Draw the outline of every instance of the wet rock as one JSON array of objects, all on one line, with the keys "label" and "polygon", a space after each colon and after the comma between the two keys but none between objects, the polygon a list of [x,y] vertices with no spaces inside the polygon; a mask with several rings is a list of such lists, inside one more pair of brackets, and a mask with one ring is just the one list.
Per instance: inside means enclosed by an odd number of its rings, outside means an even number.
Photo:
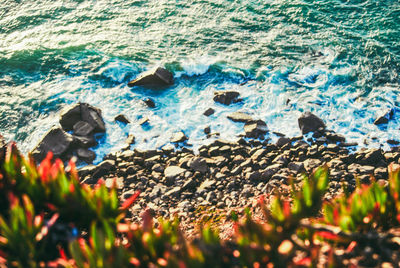
[{"label": "wet rock", "polygon": [[87,148],[95,146],[98,144],[94,137],[92,136],[77,136],[73,135],[73,140],[74,148]]},{"label": "wet rock", "polygon": [[138,122],[138,124],[142,126],[148,124],[149,122],[149,118],[145,117],[143,118],[141,118]]},{"label": "wet rock", "polygon": [[210,134],[211,130],[209,126],[208,126],[204,128],[204,133],[206,134]]},{"label": "wet rock", "polygon": [[276,144],[278,147],[282,147],[287,144],[291,142],[291,140],[289,138],[285,137],[281,137],[277,140]]},{"label": "wet rock", "polygon": [[268,131],[267,125],[264,121],[260,120],[256,120],[258,121],[247,121],[244,127],[244,129],[246,137],[253,138],[258,138],[263,135],[265,135]]},{"label": "wet rock", "polygon": [[387,111],[382,115],[378,116],[376,120],[374,122],[375,125],[387,124],[389,121],[389,120],[393,118],[394,114],[394,110],[392,109],[391,109]]},{"label": "wet rock", "polygon": [[135,143],[135,136],[133,134],[129,134],[126,140],[125,141],[126,144],[131,145]]},{"label": "wet rock", "polygon": [[95,152],[91,150],[83,148],[78,148],[80,149],[77,149],[76,153],[79,159],[89,164],[90,164],[95,160],[96,156]]},{"label": "wet rock", "polygon": [[141,100],[147,105],[147,107],[151,108],[155,108],[156,105],[155,104],[154,100],[148,97],[145,98]]},{"label": "wet rock", "polygon": [[174,143],[178,143],[186,141],[188,139],[186,135],[181,131],[174,133],[171,139],[171,142]]},{"label": "wet rock", "polygon": [[325,136],[328,141],[333,142],[345,142],[346,139],[345,138],[343,135],[332,132],[327,132],[329,131],[325,132]]},{"label": "wet rock", "polygon": [[43,138],[38,144],[31,152],[33,157],[37,162],[41,162],[46,156],[49,151],[53,152],[55,158],[59,158],[63,159],[70,147],[74,140],[72,136],[64,131],[58,127],[54,127],[49,131],[47,132]]},{"label": "wet rock", "polygon": [[189,160],[188,164],[189,168],[195,171],[198,171],[202,173],[206,173],[208,169],[208,167],[207,163],[205,159],[201,157],[193,157],[193,158]]},{"label": "wet rock", "polygon": [[130,122],[128,118],[124,115],[122,114],[117,115],[114,119],[116,121],[118,121],[124,124],[129,124]]},{"label": "wet rock", "polygon": [[214,114],[215,110],[212,108],[208,108],[203,114],[203,115],[208,116],[209,116],[213,114]]},{"label": "wet rock", "polygon": [[239,122],[250,123],[254,121],[252,117],[248,114],[241,112],[235,112],[231,114],[226,117],[234,122]]},{"label": "wet rock", "polygon": [[86,103],[82,103],[80,104],[81,112],[81,117],[82,121],[84,121],[88,123],[93,127],[94,127],[94,132],[98,133],[99,131],[100,133],[106,131],[105,124],[102,117],[101,112],[101,110]]},{"label": "wet rock", "polygon": [[89,136],[94,131],[94,127],[92,126],[88,123],[84,121],[78,121],[73,127],[73,133],[78,136]]},{"label": "wet rock", "polygon": [[74,128],[73,127],[77,122],[82,120],[81,117],[81,103],[77,103],[77,104],[70,106],[64,108],[61,112],[59,121],[62,127],[65,131],[70,131]]},{"label": "wet rock", "polygon": [[140,86],[152,88],[169,86],[173,84],[173,74],[164,68],[158,67],[158,68],[142,73],[139,77],[134,80],[130,81],[128,84],[129,87]]},{"label": "wet rock", "polygon": [[218,103],[224,104],[225,105],[229,105],[233,103],[236,103],[241,101],[241,100],[237,98],[240,96],[239,92],[233,91],[223,91],[219,92],[214,92],[214,96],[213,100]]},{"label": "wet rock", "polygon": [[320,129],[320,128],[324,130],[326,127],[323,121],[318,117],[310,112],[304,112],[298,119],[298,123],[299,127],[302,132],[302,134],[305,134],[310,132],[314,132]]}]

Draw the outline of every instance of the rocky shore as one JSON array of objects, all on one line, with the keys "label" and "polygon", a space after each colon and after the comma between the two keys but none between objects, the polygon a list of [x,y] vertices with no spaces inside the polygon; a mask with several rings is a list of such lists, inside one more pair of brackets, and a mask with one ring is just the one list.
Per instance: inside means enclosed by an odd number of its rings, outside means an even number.
[{"label": "rocky shore", "polygon": [[[178,215],[184,223],[202,220],[203,217],[223,219],[231,210],[240,211],[247,207],[253,207],[255,199],[262,195],[271,196],[278,192],[285,196],[289,191],[292,180],[296,188],[301,185],[303,176],[312,173],[315,168],[325,165],[329,168],[330,176],[329,191],[326,196],[327,200],[344,190],[342,186],[352,192],[357,181],[368,184],[373,177],[384,185],[388,174],[387,167],[392,162],[399,162],[400,152],[395,146],[391,152],[385,152],[380,149],[362,149],[356,152],[349,150],[357,144],[346,143],[345,137],[327,129],[325,123],[311,112],[305,112],[299,117],[297,122],[303,135],[296,137],[286,137],[282,134],[276,133],[280,137],[275,144],[264,138],[269,131],[266,123],[239,110],[227,116],[233,123],[242,123],[244,132],[235,142],[218,139],[200,147],[196,153],[190,147],[185,146],[187,138],[183,132],[175,133],[170,143],[159,149],[143,151],[136,149],[131,150],[131,145],[135,143],[135,138],[132,134],[127,139],[125,148],[120,151],[105,156],[102,162],[91,166],[96,154],[88,148],[97,144],[93,134],[106,131],[100,109],[84,103],[79,103],[63,110],[60,116],[60,126],[49,131],[32,153],[37,162],[43,159],[49,150],[55,152],[55,156],[65,160],[74,155],[83,161],[91,164],[80,169],[79,174],[83,183],[95,186],[101,178],[109,188],[116,183],[121,201],[126,200],[137,191],[141,192],[139,200],[132,208],[128,216],[134,221],[139,221],[141,212],[146,208],[151,209],[154,215],[169,218]],[[173,83],[172,76],[167,70],[159,68],[141,76],[128,85],[133,86],[167,86]],[[229,105],[243,101],[237,91],[219,91],[214,94],[213,101],[221,105]],[[391,118],[388,112],[374,124],[385,124]],[[127,125],[131,122],[123,115],[119,115],[114,119]],[[203,132],[209,138],[219,135],[206,127]],[[143,100],[149,108],[155,107],[154,100]],[[215,112],[210,108],[203,113],[208,117]],[[184,225],[190,228],[194,225]]]},{"label": "rocky shore", "polygon": [[[156,217],[161,216],[168,218],[178,215],[186,228],[193,228],[193,225],[184,224],[195,221],[204,222],[225,218],[231,210],[240,211],[244,208],[256,206],[254,200],[261,195],[271,196],[278,191],[285,196],[289,191],[291,179],[296,187],[302,183],[302,174],[309,174],[318,166],[325,165],[329,166],[330,176],[329,191],[325,197],[329,199],[342,191],[342,184],[351,191],[354,187],[357,179],[368,184],[373,176],[380,184],[386,184],[388,163],[399,161],[400,153],[395,147],[392,152],[385,152],[380,149],[363,149],[351,154],[343,137],[316,125],[319,129],[314,132],[314,138],[307,140],[302,136],[289,138],[281,137],[275,144],[255,138],[240,138],[233,142],[217,140],[200,148],[197,155],[191,149],[184,147],[178,150],[172,145],[165,146],[159,150],[142,151],[137,149],[131,150],[129,145],[119,152],[107,155],[99,165],[89,165],[80,169],[79,174],[84,184],[94,185],[102,178],[107,186],[116,183],[122,202],[137,191],[141,191],[139,199],[131,209],[129,217],[139,222],[141,212],[146,208],[151,209]],[[127,142],[132,144],[132,135]]]}]

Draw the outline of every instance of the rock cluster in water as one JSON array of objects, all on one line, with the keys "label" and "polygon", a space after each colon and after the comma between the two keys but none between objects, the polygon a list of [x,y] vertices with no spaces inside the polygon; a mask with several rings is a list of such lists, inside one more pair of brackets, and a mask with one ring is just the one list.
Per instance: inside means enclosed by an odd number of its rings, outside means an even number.
[{"label": "rock cluster in water", "polygon": [[54,156],[63,160],[68,160],[75,154],[79,159],[88,163],[92,163],[96,157],[95,152],[88,148],[98,145],[94,135],[96,133],[100,133],[105,132],[106,128],[101,114],[101,110],[86,103],[79,103],[66,108],[61,112],[60,119],[60,126],[56,126],[47,132],[37,146],[33,149],[31,153],[35,160],[38,162],[42,161],[46,156],[49,151],[53,151]]}]

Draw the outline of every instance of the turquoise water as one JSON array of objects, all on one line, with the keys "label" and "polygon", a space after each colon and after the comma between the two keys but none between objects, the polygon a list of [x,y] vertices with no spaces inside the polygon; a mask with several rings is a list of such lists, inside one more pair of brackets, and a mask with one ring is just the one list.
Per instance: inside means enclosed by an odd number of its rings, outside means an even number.
[{"label": "turquoise water", "polygon": [[[99,155],[97,162],[105,154],[121,147],[127,135],[132,132],[137,138],[136,148],[155,148],[166,144],[174,131],[183,130],[195,147],[207,142],[202,130],[208,125],[225,139],[234,139],[243,129],[242,125],[228,121],[225,116],[233,111],[242,110],[266,121],[270,130],[284,133],[290,136],[300,134],[296,120],[303,111],[310,110],[322,118],[330,128],[363,146],[387,146],[386,139],[399,139],[399,112],[386,128],[378,128],[372,122],[386,108],[399,108],[400,36],[400,1],[326,0],[322,1],[300,0],[257,1],[199,0],[190,1],[154,0],[145,1],[113,0],[77,0],[55,1],[33,0],[2,0],[0,4],[0,132],[8,138],[16,140],[24,152],[29,151],[52,125],[57,124],[59,112],[63,105],[83,101],[102,108],[108,131],[96,151]],[[174,73],[176,82],[174,86],[160,92],[137,88],[128,88],[127,83],[141,72],[156,66],[164,66]],[[226,107],[212,102],[213,91],[230,89],[239,91],[244,99],[243,103]],[[133,122],[126,126],[116,124],[112,119],[120,113],[124,114]],[[153,97],[158,106],[154,110],[144,107],[140,100],[147,96]],[[143,128],[137,124],[141,117],[148,117],[151,124]],[[217,112],[208,118],[201,114],[210,106]]]}]

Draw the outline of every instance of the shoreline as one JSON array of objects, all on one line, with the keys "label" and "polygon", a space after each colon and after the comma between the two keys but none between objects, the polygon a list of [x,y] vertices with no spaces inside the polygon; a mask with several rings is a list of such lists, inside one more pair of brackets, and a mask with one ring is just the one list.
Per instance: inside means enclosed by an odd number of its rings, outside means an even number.
[{"label": "shoreline", "polygon": [[79,174],[84,184],[95,185],[101,178],[108,187],[116,183],[119,196],[122,202],[134,194],[137,190],[141,192],[137,202],[133,206],[126,217],[135,222],[141,222],[141,213],[146,209],[150,209],[155,217],[163,217],[169,219],[179,216],[184,232],[190,236],[196,233],[195,227],[204,224],[214,224],[218,228],[224,228],[225,219],[228,219],[231,211],[242,213],[244,208],[256,209],[256,201],[262,194],[268,198],[279,192],[284,198],[288,198],[291,178],[297,188],[301,185],[303,174],[309,174],[317,167],[325,165],[329,168],[330,175],[329,190],[325,197],[328,200],[343,192],[342,184],[351,192],[356,184],[356,177],[362,183],[369,184],[373,176],[382,185],[387,185],[388,165],[400,159],[399,147],[393,147],[391,151],[386,152],[381,149],[364,148],[352,153],[345,142],[338,139],[330,130],[315,131],[313,136],[317,136],[310,145],[303,136],[289,138],[281,137],[275,144],[255,138],[246,139],[242,137],[233,142],[217,139],[210,144],[201,146],[197,155],[185,145],[178,149],[168,145],[159,150],[131,150],[128,145],[120,151],[106,155],[103,162],[96,165],[89,165],[79,169]]}]

